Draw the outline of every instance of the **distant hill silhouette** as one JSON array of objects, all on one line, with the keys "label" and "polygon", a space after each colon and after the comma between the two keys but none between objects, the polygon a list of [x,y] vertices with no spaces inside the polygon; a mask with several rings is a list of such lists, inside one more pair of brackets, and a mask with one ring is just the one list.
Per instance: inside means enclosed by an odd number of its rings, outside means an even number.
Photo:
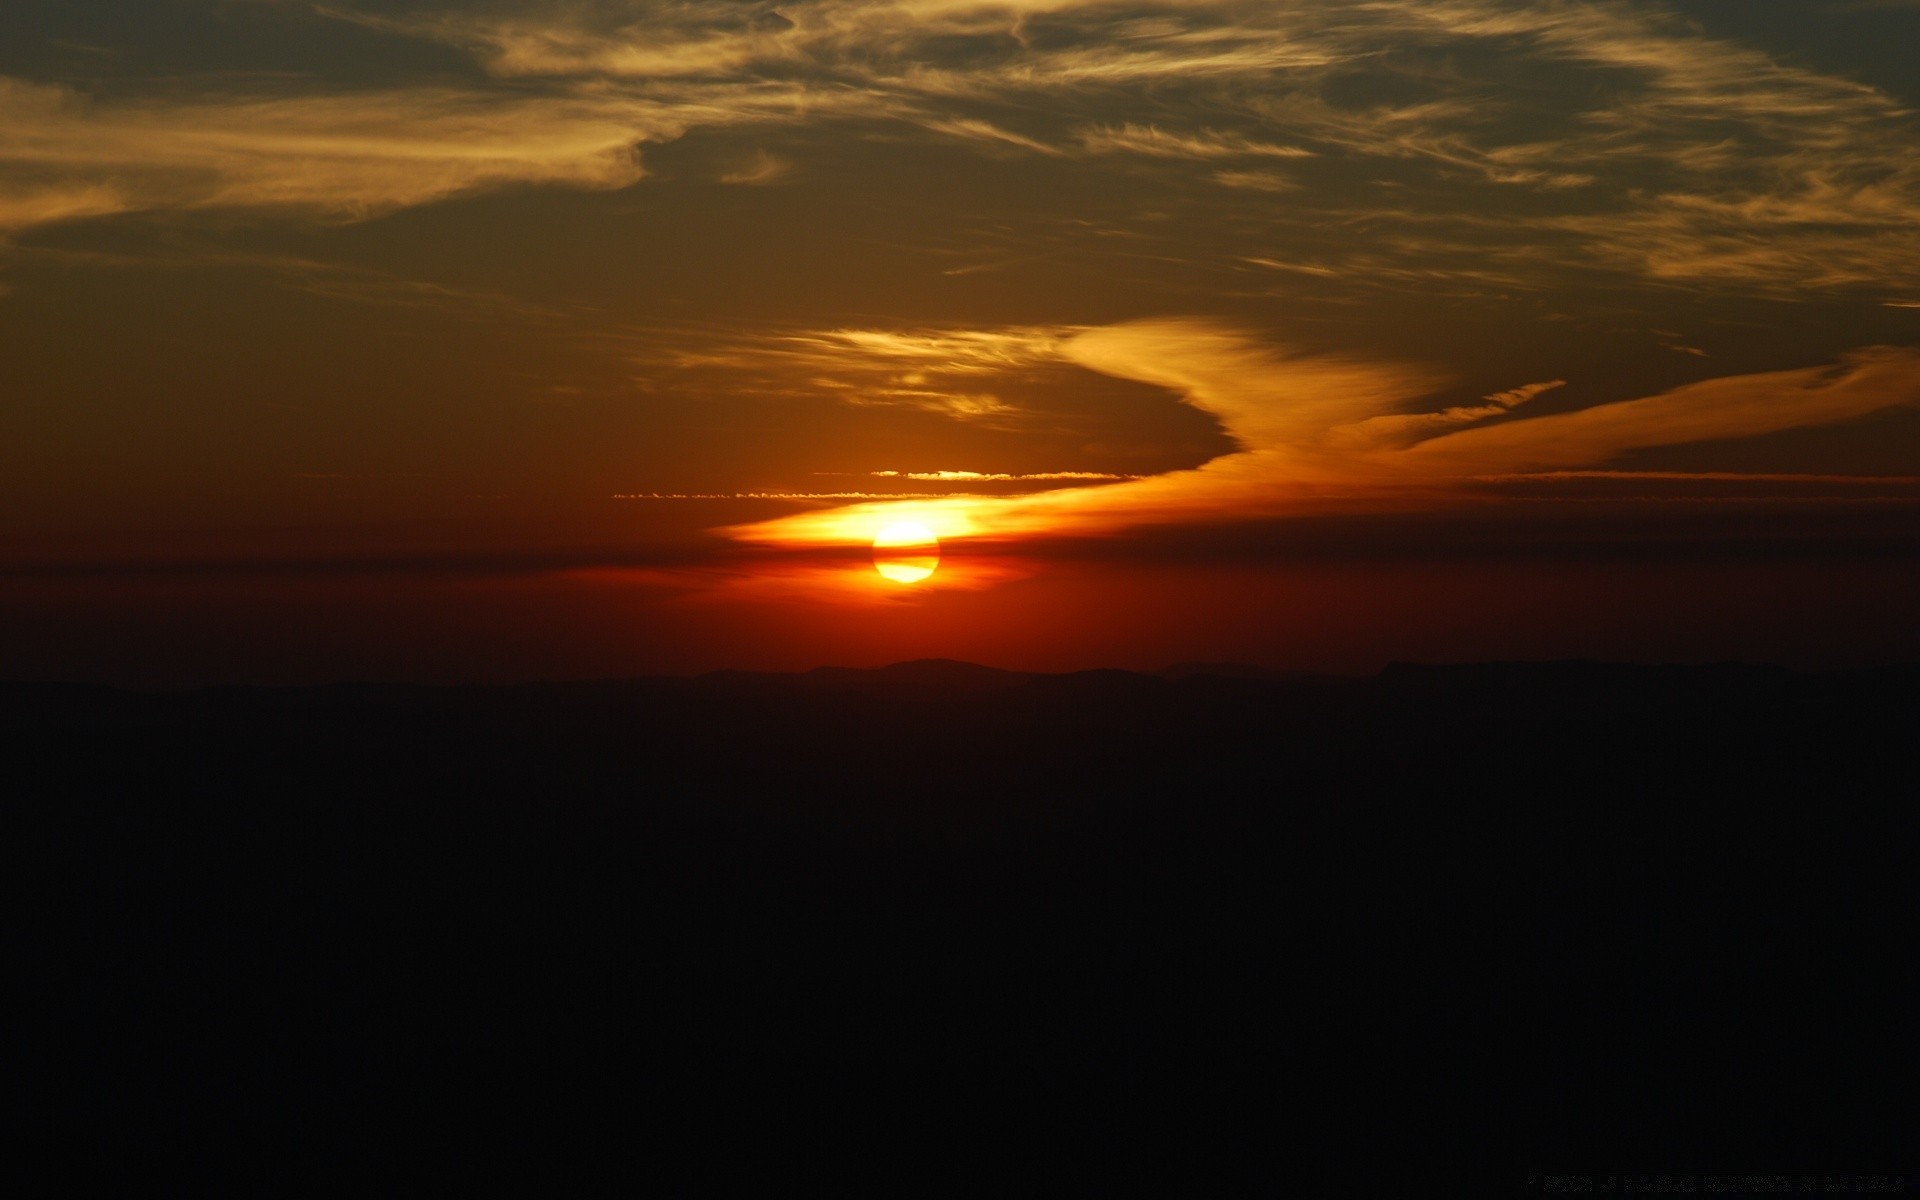
[{"label": "distant hill silhouette", "polygon": [[829,1112],[882,1140],[958,1112],[992,1146],[1033,1141],[1069,1156],[1088,1185],[1181,1130],[1228,1152],[1362,1135],[1514,1141],[1548,1158],[1629,1147],[1759,1144],[1832,1163],[1905,1138],[1913,1036],[1910,822],[1920,668],[1806,674],[1755,666],[1641,667],[1596,663],[1396,665],[1367,680],[1211,668],[1035,674],[930,660],[868,669],[458,688],[364,684],[147,693],[68,685],[0,684],[32,1040],[42,1056],[36,1106],[121,1149],[225,1130],[357,1147],[401,1115],[428,1113],[477,1137],[519,1137],[535,1126],[623,1129],[660,1103],[652,1129],[762,1129]]},{"label": "distant hill silhouette", "polygon": [[1310,672],[1293,671],[1242,663],[1189,662],[1171,665],[1156,672],[1161,677],[1176,680],[1202,676],[1280,681],[1298,681],[1329,677]]},{"label": "distant hill silhouette", "polygon": [[929,659],[901,663],[875,669],[820,667],[802,674],[762,673],[734,671],[713,672],[697,679],[698,686],[726,688],[738,691],[781,690],[792,692],[851,691],[877,695],[892,695],[930,699],[955,698],[1002,690],[1034,678],[1032,674],[1002,670],[953,660]]}]

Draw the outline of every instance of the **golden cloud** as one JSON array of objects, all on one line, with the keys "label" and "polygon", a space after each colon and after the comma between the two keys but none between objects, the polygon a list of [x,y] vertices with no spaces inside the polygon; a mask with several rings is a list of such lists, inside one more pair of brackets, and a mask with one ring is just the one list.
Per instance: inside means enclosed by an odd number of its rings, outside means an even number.
[{"label": "golden cloud", "polygon": [[1491,397],[1485,409],[1412,415],[1396,411],[1440,382],[1430,371],[1351,358],[1295,354],[1218,323],[1199,319],[1161,319],[1088,329],[1064,344],[1064,355],[1093,371],[1161,386],[1217,417],[1242,448],[1197,468],[1100,486],[1008,497],[956,497],[855,505],[733,528],[727,532],[743,541],[776,545],[861,544],[886,522],[912,518],[943,538],[1098,535],[1146,525],[1205,524],[1342,508],[1365,508],[1467,494],[1467,485],[1486,477],[1598,467],[1633,449],[1750,436],[1852,419],[1897,406],[1920,403],[1920,350],[1876,347],[1855,351],[1837,365],[1711,379],[1647,397],[1536,417],[1512,416],[1468,429],[1446,430],[1462,421],[1508,413],[1559,382],[1535,384]]}]

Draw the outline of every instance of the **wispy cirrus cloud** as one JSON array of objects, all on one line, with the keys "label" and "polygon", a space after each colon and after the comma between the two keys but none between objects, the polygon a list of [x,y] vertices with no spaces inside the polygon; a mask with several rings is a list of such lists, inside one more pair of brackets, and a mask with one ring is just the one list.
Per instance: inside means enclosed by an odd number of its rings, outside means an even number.
[{"label": "wispy cirrus cloud", "polygon": [[15,229],[62,220],[149,209],[256,208],[295,210],[338,216],[363,216],[511,183],[541,183],[600,188],[624,187],[644,174],[633,148],[638,141],[675,136],[681,128],[670,120],[643,122],[627,111],[614,118],[604,105],[568,97],[515,98],[440,89],[325,96],[247,96],[186,102],[93,100],[68,89],[0,79],[0,222]]},{"label": "wispy cirrus cloud", "polygon": [[[705,340],[695,349],[647,350],[636,359],[649,369],[723,373],[732,391],[827,399],[854,406],[915,408],[959,420],[1003,425],[1018,421],[1023,411],[992,390],[996,382],[1063,365],[1062,347],[1076,329],[1068,326],[1034,326],[991,329],[859,329],[807,330]],[[641,333],[640,342],[651,347],[652,335]]]},{"label": "wispy cirrus cloud", "polygon": [[733,170],[724,172],[717,177],[721,183],[761,186],[776,183],[790,174],[795,166],[791,160],[761,151],[755,154],[751,161]]},{"label": "wispy cirrus cloud", "polygon": [[1080,144],[1091,153],[1123,153],[1172,159],[1259,158],[1305,158],[1314,156],[1314,152],[1300,147],[1260,141],[1243,134],[1225,134],[1209,129],[1185,132],[1165,130],[1153,125],[1137,125],[1129,123],[1116,126],[1093,126],[1076,131]]},{"label": "wispy cirrus cloud", "polygon": [[[1864,83],[1779,62],[1759,50],[1707,34],[1661,5],[1624,0],[1529,6],[1482,0],[1267,0],[1118,5],[1082,0],[804,0],[784,6],[704,0],[675,4],[525,0],[471,5],[331,3],[317,11],[389,36],[450,46],[472,56],[492,80],[367,92],[290,79],[241,86],[219,80],[188,102],[166,87],[118,89],[112,99],[19,80],[0,86],[0,222],[12,229],[146,208],[247,208],[359,216],[515,184],[614,189],[643,178],[635,149],[696,130],[809,130],[845,121],[991,152],[1160,169],[1166,183],[1216,207],[1249,253],[1281,261],[1303,246],[1348,264],[1341,272],[1428,270],[1435,228],[1466,249],[1502,255],[1521,286],[1545,286],[1571,271],[1612,273],[1673,286],[1801,291],[1893,288],[1920,271],[1920,135],[1904,105]],[[803,163],[801,148],[767,145],[754,165],[719,173],[726,182],[764,183]],[[1418,201],[1356,205],[1347,185],[1386,170]],[[1535,197],[1528,210],[1489,219],[1487,205],[1514,191]],[[1214,256],[1216,239],[1196,238],[1177,253]],[[1286,208],[1259,207],[1259,192],[1291,192]]]},{"label": "wispy cirrus cloud", "polygon": [[215,246],[195,245],[130,253],[64,248],[30,247],[18,251],[22,258],[70,267],[122,270],[178,271],[216,269],[256,273],[289,290],[365,306],[436,311],[472,320],[510,320],[516,322],[550,322],[578,315],[563,308],[538,304],[507,293],[417,279],[377,269],[292,255],[228,250]]},{"label": "wispy cirrus cloud", "polygon": [[826,368],[857,366],[884,369],[931,367],[947,374],[989,374],[1058,359],[1066,340],[1078,331],[1072,327],[1029,326],[997,329],[917,330],[844,329],[776,335],[738,353],[769,355]]},{"label": "wispy cirrus cloud", "polygon": [[883,470],[869,473],[875,477],[900,478],[908,480],[969,483],[990,482],[1053,482],[1062,481],[1109,482],[1138,478],[1138,476],[1105,472],[1069,471],[1029,472],[1025,473],[983,472],[964,470],[906,471]]},{"label": "wispy cirrus cloud", "polygon": [[0,194],[0,237],[9,231],[126,211],[132,202],[124,191],[109,183],[28,184],[24,182]]}]

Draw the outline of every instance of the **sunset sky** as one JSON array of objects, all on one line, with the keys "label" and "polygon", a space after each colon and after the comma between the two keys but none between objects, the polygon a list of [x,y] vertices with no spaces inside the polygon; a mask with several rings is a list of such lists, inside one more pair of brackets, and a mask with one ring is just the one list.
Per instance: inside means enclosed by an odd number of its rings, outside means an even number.
[{"label": "sunset sky", "polygon": [[[1837,666],[1920,658],[1920,0],[1299,0],[1078,3],[1067,0],[11,0],[0,8],[0,677],[145,683],[526,679],[959,658],[1033,670],[1221,661],[1357,672],[1397,659],[1586,658]],[[938,569],[906,582],[874,571],[874,536],[904,523],[940,538]]]}]

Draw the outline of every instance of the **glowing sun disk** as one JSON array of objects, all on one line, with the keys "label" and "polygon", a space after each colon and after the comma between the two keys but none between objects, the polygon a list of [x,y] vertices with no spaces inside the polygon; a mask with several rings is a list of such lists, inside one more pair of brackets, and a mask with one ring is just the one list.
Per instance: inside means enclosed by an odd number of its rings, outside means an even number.
[{"label": "glowing sun disk", "polygon": [[903,521],[889,524],[880,530],[873,540],[873,558],[876,571],[885,578],[894,582],[908,584],[920,582],[931,576],[939,564],[940,550],[938,539],[931,530],[918,523]]}]

